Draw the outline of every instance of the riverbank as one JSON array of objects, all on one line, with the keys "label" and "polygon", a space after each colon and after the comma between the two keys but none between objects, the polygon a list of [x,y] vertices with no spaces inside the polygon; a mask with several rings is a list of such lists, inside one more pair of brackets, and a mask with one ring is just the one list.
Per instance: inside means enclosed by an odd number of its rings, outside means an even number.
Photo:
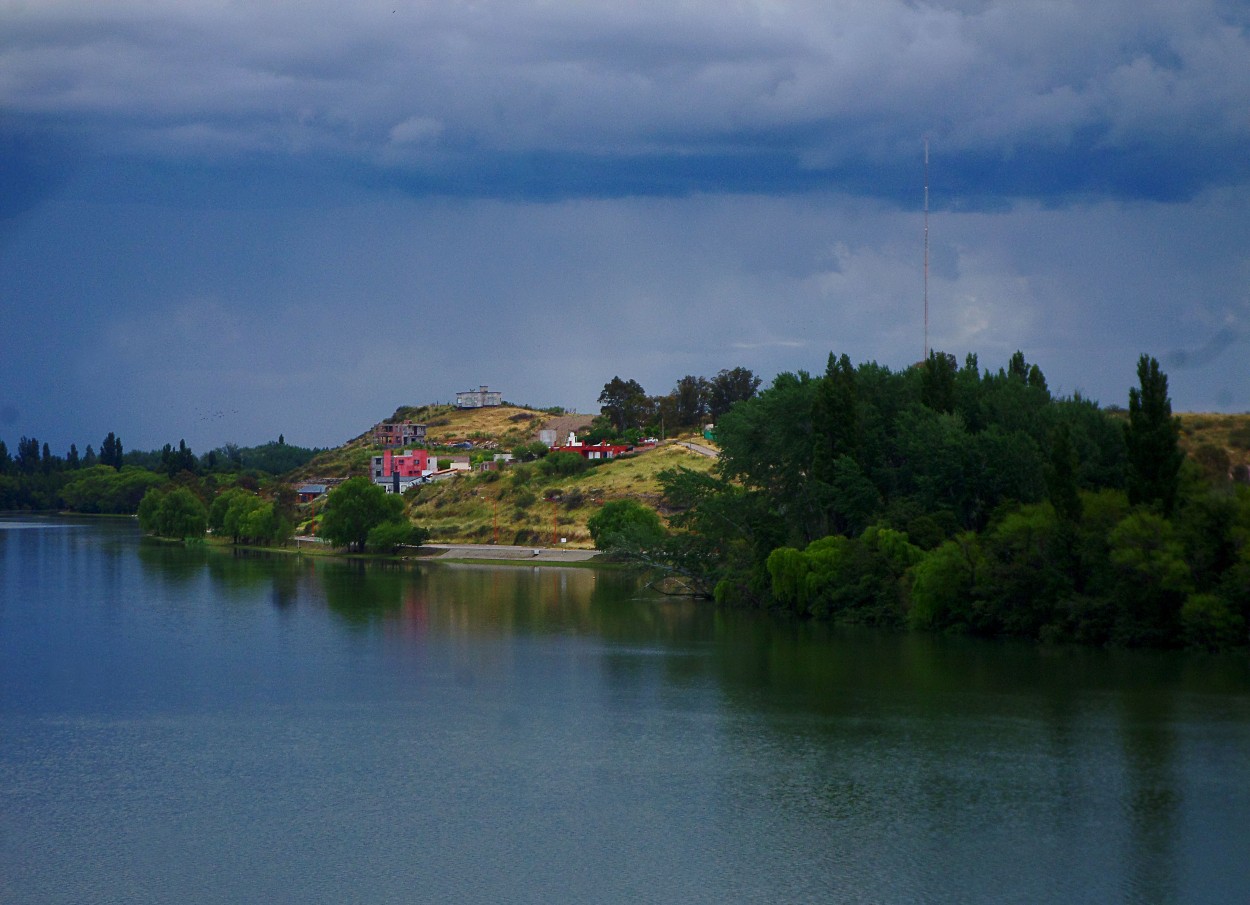
[{"label": "riverbank", "polygon": [[[206,538],[206,545],[216,548],[269,553],[319,556],[366,561],[389,562],[427,561],[521,566],[535,564],[575,567],[620,567],[619,563],[606,562],[601,551],[581,548],[480,544],[427,544],[411,547],[401,547],[399,552],[393,554],[349,553],[340,548],[331,547],[319,538],[311,536],[296,536],[285,546],[236,545],[223,538]],[[167,542],[171,540],[147,536],[149,540]]]}]

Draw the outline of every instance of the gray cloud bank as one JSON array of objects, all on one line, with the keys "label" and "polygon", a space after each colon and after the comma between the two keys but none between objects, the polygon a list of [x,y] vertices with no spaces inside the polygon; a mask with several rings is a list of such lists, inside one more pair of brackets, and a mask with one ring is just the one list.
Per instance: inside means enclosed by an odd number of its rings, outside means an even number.
[{"label": "gray cloud bank", "polygon": [[184,437],[198,452],[226,441],[339,444],[402,404],[450,399],[454,391],[489,382],[512,401],[593,410],[598,389],[616,373],[664,393],[681,377],[744,364],[768,379],[780,370],[822,370],[829,350],[904,368],[922,355],[922,137],[932,142],[931,345],[1000,368],[1017,348],[1043,367],[1053,389],[1123,404],[1141,351],[1169,366],[1177,408],[1250,410],[1250,4],[1227,2],[890,2],[365,2],[178,0],[0,2],[0,439],[33,434],[59,451],[119,432],[129,447],[152,448]]},{"label": "gray cloud bank", "polygon": [[991,205],[1005,198],[1111,197],[1173,199],[1247,178],[1250,155],[1229,153],[1250,135],[1250,6],[1228,2],[893,2],[886,0],[793,3],[545,2],[313,2],[12,2],[0,6],[0,109],[29,147],[72,147],[76,152],[218,163],[264,160],[355,168],[359,176],[416,193],[510,197],[661,195],[701,191],[795,192],[829,188],[914,203],[918,144],[927,134],[944,159],[944,204]]}]

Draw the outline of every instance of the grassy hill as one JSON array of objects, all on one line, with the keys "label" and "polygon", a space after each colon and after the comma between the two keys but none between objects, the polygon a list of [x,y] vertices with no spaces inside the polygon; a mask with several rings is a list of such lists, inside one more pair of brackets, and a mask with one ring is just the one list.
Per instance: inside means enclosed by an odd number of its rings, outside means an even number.
[{"label": "grassy hill", "polygon": [[[658,472],[679,465],[699,470],[711,470],[714,460],[694,453],[674,441],[658,448],[600,464],[575,477],[550,478],[533,463],[511,466],[503,471],[477,473],[417,488],[408,493],[409,515],[431,531],[434,542],[464,542],[544,545],[563,537],[570,546],[592,547],[586,522],[605,501],[630,497],[655,506],[660,499]],[[445,449],[455,443],[470,441],[480,459],[536,440],[539,429],[556,428],[562,435],[591,420],[589,415],[558,415],[513,405],[465,410],[444,406],[400,407],[391,418],[409,419],[427,424],[427,442],[431,449]],[[1211,479],[1250,465],[1250,414],[1181,413],[1181,446]],[[380,449],[371,442],[371,429],[338,448],[325,451],[288,477],[293,481],[338,480],[369,473],[370,460]]]},{"label": "grassy hill", "polygon": [[[592,547],[586,522],[602,502],[629,497],[655,505],[659,500],[658,472],[679,465],[707,471],[714,461],[674,443],[595,466],[574,477],[547,477],[535,463],[518,464],[496,472],[476,472],[433,484],[423,485],[408,492],[409,514],[432,533],[432,541],[489,543],[497,536],[499,544],[550,544],[553,536],[565,538],[570,546]],[[389,420],[409,419],[427,425],[427,444],[432,450],[447,449],[453,443],[472,442],[474,455],[483,459],[536,440],[539,429],[559,430],[561,437],[579,426],[589,424],[592,415],[556,414],[510,405],[477,409],[461,409],[445,406],[400,407]],[[371,429],[335,449],[325,451],[287,477],[293,482],[336,481],[369,473],[372,457],[381,451],[371,440]]]},{"label": "grassy hill", "polygon": [[536,462],[514,465],[500,471],[482,473],[428,485],[408,491],[409,514],[431,533],[432,542],[458,542],[516,544],[542,546],[552,544],[553,537],[565,539],[570,547],[593,547],[586,522],[604,502],[630,497],[657,506],[661,495],[657,475],[664,469],[681,466],[697,470],[710,470],[714,460],[671,442],[657,448],[598,464],[573,477],[546,477]]},{"label": "grassy hill", "polygon": [[1233,469],[1250,467],[1250,414],[1186,413],[1181,413],[1181,446],[1189,457],[1199,464],[1210,478],[1214,478]]},{"label": "grassy hill", "polygon": [[[539,429],[555,417],[542,411],[509,405],[476,409],[458,409],[451,405],[400,407],[389,420],[410,420],[427,425],[427,443],[431,449],[445,448],[456,442],[470,441],[479,450],[506,451],[520,444],[535,442]],[[372,443],[372,424],[368,430],[337,448],[323,452],[289,475],[290,480],[300,482],[328,479],[333,480],[368,474],[372,456],[379,454],[382,448]],[[591,416],[580,416],[588,422]]]}]

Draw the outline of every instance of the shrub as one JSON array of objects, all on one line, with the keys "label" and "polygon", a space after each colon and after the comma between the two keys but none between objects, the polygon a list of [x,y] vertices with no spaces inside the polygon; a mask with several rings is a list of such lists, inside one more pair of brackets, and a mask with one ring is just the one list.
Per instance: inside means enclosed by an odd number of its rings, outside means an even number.
[{"label": "shrub", "polygon": [[1209,650],[1218,650],[1247,643],[1246,623],[1243,617],[1232,609],[1224,598],[1216,594],[1204,593],[1190,595],[1182,606],[1180,614],[1182,629],[1187,644]]},{"label": "shrub", "polygon": [[647,550],[661,543],[666,535],[663,525],[655,511],[633,500],[626,499],[608,502],[589,519],[587,526],[597,549],[609,552],[629,553]]},{"label": "shrub", "polygon": [[543,475],[550,477],[571,477],[585,472],[590,466],[588,460],[576,452],[552,452],[538,462],[538,467]]},{"label": "shrub", "polygon": [[392,554],[399,545],[419,546],[427,541],[430,534],[426,529],[403,520],[385,521],[369,530],[366,542],[366,549],[370,552],[385,554]]}]

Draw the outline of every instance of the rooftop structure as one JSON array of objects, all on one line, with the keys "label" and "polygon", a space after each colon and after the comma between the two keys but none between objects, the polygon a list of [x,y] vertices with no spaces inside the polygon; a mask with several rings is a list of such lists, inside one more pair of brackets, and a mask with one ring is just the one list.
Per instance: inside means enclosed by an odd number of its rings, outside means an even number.
[{"label": "rooftop structure", "polygon": [[483,385],[477,390],[456,393],[456,407],[461,408],[477,408],[502,405],[502,396],[501,392],[489,390],[488,386]]}]

